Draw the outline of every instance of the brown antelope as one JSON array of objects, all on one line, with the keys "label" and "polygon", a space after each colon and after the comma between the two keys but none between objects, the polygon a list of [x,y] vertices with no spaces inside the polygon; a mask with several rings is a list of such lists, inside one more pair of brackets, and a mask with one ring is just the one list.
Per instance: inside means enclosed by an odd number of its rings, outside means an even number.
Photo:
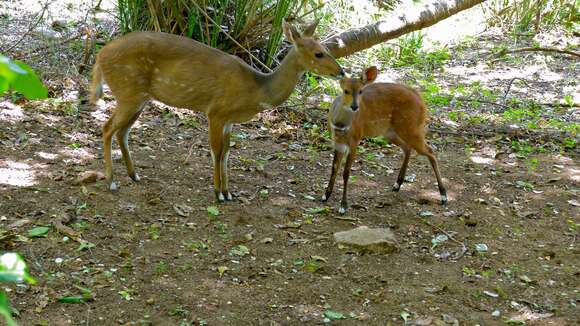
[{"label": "brown antelope", "polygon": [[209,119],[209,139],[214,170],[213,180],[216,198],[220,201],[232,199],[228,186],[228,160],[230,137],[233,123],[246,122],[263,110],[280,104],[286,100],[305,71],[311,71],[323,75],[344,76],[344,71],[322,44],[312,38],[317,22],[308,26],[302,34],[290,24],[283,22],[283,32],[293,46],[279,66],[274,72],[267,74],[257,71],[238,58],[185,37],[155,32],[133,32],[117,39],[101,49],[97,56],[93,71],[91,103],[95,103],[102,93],[102,84],[106,82],[117,101],[117,107],[103,127],[105,175],[109,190],[116,190],[117,186],[113,179],[113,171],[111,154],[112,136],[116,135],[129,176],[135,181],[139,181],[128,147],[128,137],[131,127],[141,113],[145,104],[152,98],[168,105],[204,112]]},{"label": "brown antelope", "polygon": [[427,118],[426,107],[418,92],[408,86],[391,83],[371,83],[376,79],[378,72],[376,67],[370,67],[364,71],[360,78],[344,78],[339,82],[344,94],[337,97],[331,107],[329,114],[329,124],[332,132],[335,150],[330,179],[325,194],[322,198],[323,202],[329,199],[333,190],[337,172],[345,154],[347,157],[343,174],[343,194],[339,213],[343,214],[348,210],[347,195],[347,186],[351,167],[356,155],[356,148],[363,137],[385,136],[391,142],[401,147],[404,153],[404,159],[396,182],[393,186],[393,191],[398,191],[403,183],[410,155],[412,149],[428,158],[437,178],[440,195],[441,204],[445,204],[447,200],[446,191],[441,179],[436,158],[431,147],[425,143],[425,126]]}]

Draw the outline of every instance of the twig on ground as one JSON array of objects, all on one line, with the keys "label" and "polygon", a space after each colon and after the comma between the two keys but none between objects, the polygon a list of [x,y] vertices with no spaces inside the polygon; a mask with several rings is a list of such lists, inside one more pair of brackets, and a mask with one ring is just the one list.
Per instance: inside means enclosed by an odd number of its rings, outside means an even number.
[{"label": "twig on ground", "polygon": [[81,37],[84,33],[84,31],[82,31],[66,39],[59,42],[41,46],[31,51],[25,55],[18,57],[21,59],[28,59],[42,54],[42,52],[50,47],[61,45],[68,43]]},{"label": "twig on ground", "polygon": [[509,82],[505,92],[504,91],[503,101],[505,104],[507,97],[507,96],[510,90],[512,85],[515,80],[519,80],[523,81],[526,85],[526,86],[530,87],[529,86],[526,80],[522,78],[518,77],[513,77]]},{"label": "twig on ground", "polygon": [[440,232],[444,234],[453,242],[462,246],[461,251],[452,258],[453,260],[457,260],[461,258],[467,251],[467,247],[464,242],[461,242],[456,239],[448,232],[436,225],[435,225],[424,219],[421,219],[422,222],[430,226]]},{"label": "twig on ground", "polygon": [[90,57],[91,54],[94,48],[95,41],[95,37],[94,32],[93,30],[87,27],[85,31],[86,35],[85,44],[83,54],[83,58],[80,64],[79,65],[78,70],[79,74],[82,74],[88,64]]},{"label": "twig on ground", "polygon": [[22,34],[20,38],[13,44],[7,48],[5,49],[1,49],[1,52],[7,53],[19,45],[30,32],[35,29],[42,20],[47,9],[51,1],[47,1],[44,5],[37,17],[36,21],[30,25],[30,26],[26,32]]}]

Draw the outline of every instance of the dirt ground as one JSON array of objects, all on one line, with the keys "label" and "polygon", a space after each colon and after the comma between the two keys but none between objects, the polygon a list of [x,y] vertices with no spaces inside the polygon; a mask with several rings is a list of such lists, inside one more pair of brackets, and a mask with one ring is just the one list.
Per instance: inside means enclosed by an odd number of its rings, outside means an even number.
[{"label": "dirt ground", "polygon": [[[325,206],[315,199],[321,197],[329,172],[331,151],[309,151],[301,144],[299,131],[292,140],[275,141],[258,122],[236,127],[231,162],[231,185],[238,200],[218,206],[219,216],[211,216],[206,207],[216,205],[210,187],[211,173],[205,128],[193,129],[179,124],[180,120],[160,108],[148,109],[131,135],[133,151],[143,181],[131,183],[117,154],[115,169],[122,188],[116,193],[106,191],[102,181],[84,186],[73,184],[81,172],[101,170],[100,110],[70,115],[29,105],[21,110],[4,102],[1,115],[17,120],[2,119],[1,213],[5,248],[23,253],[39,283],[35,286],[18,285],[9,293],[22,325],[90,325],[135,324],[175,325],[181,322],[215,325],[282,325],[324,322],[324,312],[342,312],[344,319],[331,321],[338,324],[401,324],[403,319],[430,318],[468,325],[492,325],[508,318],[522,318],[543,325],[576,325],[580,320],[577,306],[579,298],[578,203],[579,168],[577,155],[547,153],[537,155],[538,167],[533,173],[522,162],[498,150],[502,140],[477,138],[468,140],[446,136],[433,138],[451,201],[445,208],[437,204],[437,187],[427,159],[413,157],[408,175],[416,175],[415,182],[405,183],[399,194],[389,191],[402,157],[397,147],[372,150],[382,154],[372,165],[359,159],[354,166],[355,179],[350,192],[352,208],[347,216],[337,216],[337,195]],[[393,228],[400,244],[400,251],[391,255],[361,254],[335,246],[331,234],[361,225]],[[63,220],[92,245],[81,251],[78,243],[53,227],[46,237],[30,238],[26,230]],[[59,303],[57,298],[82,294],[82,288],[90,290],[91,301],[77,304]],[[453,237],[433,248],[432,239],[441,233]],[[477,252],[476,244],[486,244],[487,252]]]},{"label": "dirt ground", "polygon": [[[398,193],[390,191],[402,159],[399,148],[366,142],[353,168],[350,190],[350,211],[344,216],[337,214],[342,183],[339,179],[332,199],[326,203],[319,202],[330,173],[331,154],[328,141],[313,132],[312,124],[324,125],[324,110],[312,107],[279,109],[265,113],[259,120],[235,126],[230,159],[230,186],[236,201],[219,205],[214,201],[205,117],[199,114],[152,104],[136,123],[129,142],[142,180],[138,184],[129,180],[115,144],[115,175],[121,186],[117,193],[107,191],[102,180],[77,185],[79,175],[102,170],[101,126],[115,105],[109,93],[97,107],[79,106],[75,96],[86,87],[86,77],[73,74],[48,81],[53,99],[42,101],[0,100],[0,242],[2,250],[22,253],[38,285],[4,285],[21,325],[285,325],[308,324],[367,325],[495,325],[499,324],[580,325],[580,253],[578,243],[580,224],[580,168],[578,151],[564,151],[553,138],[530,145],[544,149],[522,155],[511,147],[512,135],[499,133],[487,137],[459,126],[443,128],[449,122],[444,112],[434,112],[431,128],[443,130],[428,135],[436,151],[450,200],[448,206],[439,206],[436,180],[426,158],[413,156],[407,173],[409,180]],[[536,67],[536,56],[482,68],[465,48],[456,51],[442,74],[433,73],[442,86],[478,76],[485,85],[546,102],[563,97],[565,87],[577,87],[578,62],[560,57]],[[400,250],[390,254],[362,253],[335,245],[332,233],[361,226],[393,228]],[[558,116],[564,121],[578,121],[578,109],[570,109]],[[517,86],[501,75],[508,71],[529,83]],[[35,236],[29,232],[40,226],[50,226],[48,233]],[[41,57],[40,67],[65,58]],[[480,47],[499,41],[480,38]]]}]

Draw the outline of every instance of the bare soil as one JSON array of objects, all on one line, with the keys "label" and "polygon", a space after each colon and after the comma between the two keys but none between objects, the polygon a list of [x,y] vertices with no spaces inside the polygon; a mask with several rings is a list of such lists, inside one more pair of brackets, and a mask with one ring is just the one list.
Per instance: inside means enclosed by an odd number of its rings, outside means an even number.
[{"label": "bare soil", "polygon": [[[408,174],[417,176],[397,193],[390,192],[401,158],[398,148],[366,149],[384,155],[365,163],[362,154],[354,166],[356,178],[350,190],[351,210],[344,218],[336,214],[339,195],[329,202],[330,209],[319,214],[311,209],[325,207],[315,199],[321,196],[329,173],[331,151],[308,150],[299,131],[288,140],[274,139],[256,122],[236,127],[230,169],[231,185],[238,200],[222,205],[214,204],[206,131],[179,125],[180,119],[160,108],[148,109],[131,135],[131,143],[142,181],[134,184],[126,175],[118,154],[115,169],[122,188],[116,193],[107,192],[102,181],[84,186],[73,184],[81,172],[102,170],[99,114],[107,108],[70,115],[32,103],[10,109],[5,102],[0,111],[6,117],[17,117],[17,121],[1,120],[2,226],[4,230],[3,247],[23,253],[39,283],[35,286],[18,285],[9,293],[22,325],[99,325],[132,324],[174,325],[186,321],[218,325],[323,323],[324,311],[342,312],[345,318],[333,323],[378,325],[387,322],[402,323],[401,312],[409,312],[409,321],[423,316],[467,325],[500,323],[504,318],[519,317],[539,320],[536,324],[574,325],[578,323],[579,278],[578,223],[577,191],[580,175],[577,154],[549,153],[534,155],[540,162],[533,171],[521,161],[501,151],[502,139],[438,137],[433,139],[450,196],[450,204],[440,207],[433,173],[426,159],[413,157]],[[388,255],[361,254],[335,246],[331,234],[361,225],[393,228],[400,243],[400,252]],[[26,238],[32,226],[50,225],[61,219],[95,246],[81,251],[78,243],[53,227],[46,238]],[[90,289],[92,300],[81,304],[60,303],[57,298],[80,295],[79,287]],[[442,233],[453,237],[433,248],[432,239]],[[219,216],[210,216],[206,207],[218,206]],[[477,253],[475,244],[486,244],[489,251]],[[502,312],[500,317],[491,316],[494,310]]]}]

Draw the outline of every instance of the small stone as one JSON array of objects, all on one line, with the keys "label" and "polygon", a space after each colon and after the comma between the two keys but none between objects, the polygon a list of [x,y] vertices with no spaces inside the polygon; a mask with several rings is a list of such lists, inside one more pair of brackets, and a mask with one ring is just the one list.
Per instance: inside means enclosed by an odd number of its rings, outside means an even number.
[{"label": "small stone", "polygon": [[267,238],[263,238],[261,241],[261,243],[262,243],[266,244],[271,243],[273,242],[273,238],[269,237],[265,237]]},{"label": "small stone", "polygon": [[496,293],[491,291],[484,290],[486,291],[483,291],[484,294],[490,297],[496,298],[500,296]]},{"label": "small stone", "polygon": [[362,251],[378,252],[383,253],[391,253],[398,250],[395,236],[389,228],[370,228],[366,226],[360,226],[360,227],[346,231],[334,233],[334,239],[337,244],[350,246]]},{"label": "small stone", "polygon": [[476,251],[481,253],[489,251],[488,250],[488,246],[485,244],[476,244],[475,247]]},{"label": "small stone", "polygon": [[499,317],[501,316],[501,312],[500,311],[496,309],[497,310],[492,311],[491,315],[494,317]]},{"label": "small stone", "polygon": [[151,305],[155,303],[155,299],[154,298],[150,298],[146,300],[146,303],[149,305]]}]

